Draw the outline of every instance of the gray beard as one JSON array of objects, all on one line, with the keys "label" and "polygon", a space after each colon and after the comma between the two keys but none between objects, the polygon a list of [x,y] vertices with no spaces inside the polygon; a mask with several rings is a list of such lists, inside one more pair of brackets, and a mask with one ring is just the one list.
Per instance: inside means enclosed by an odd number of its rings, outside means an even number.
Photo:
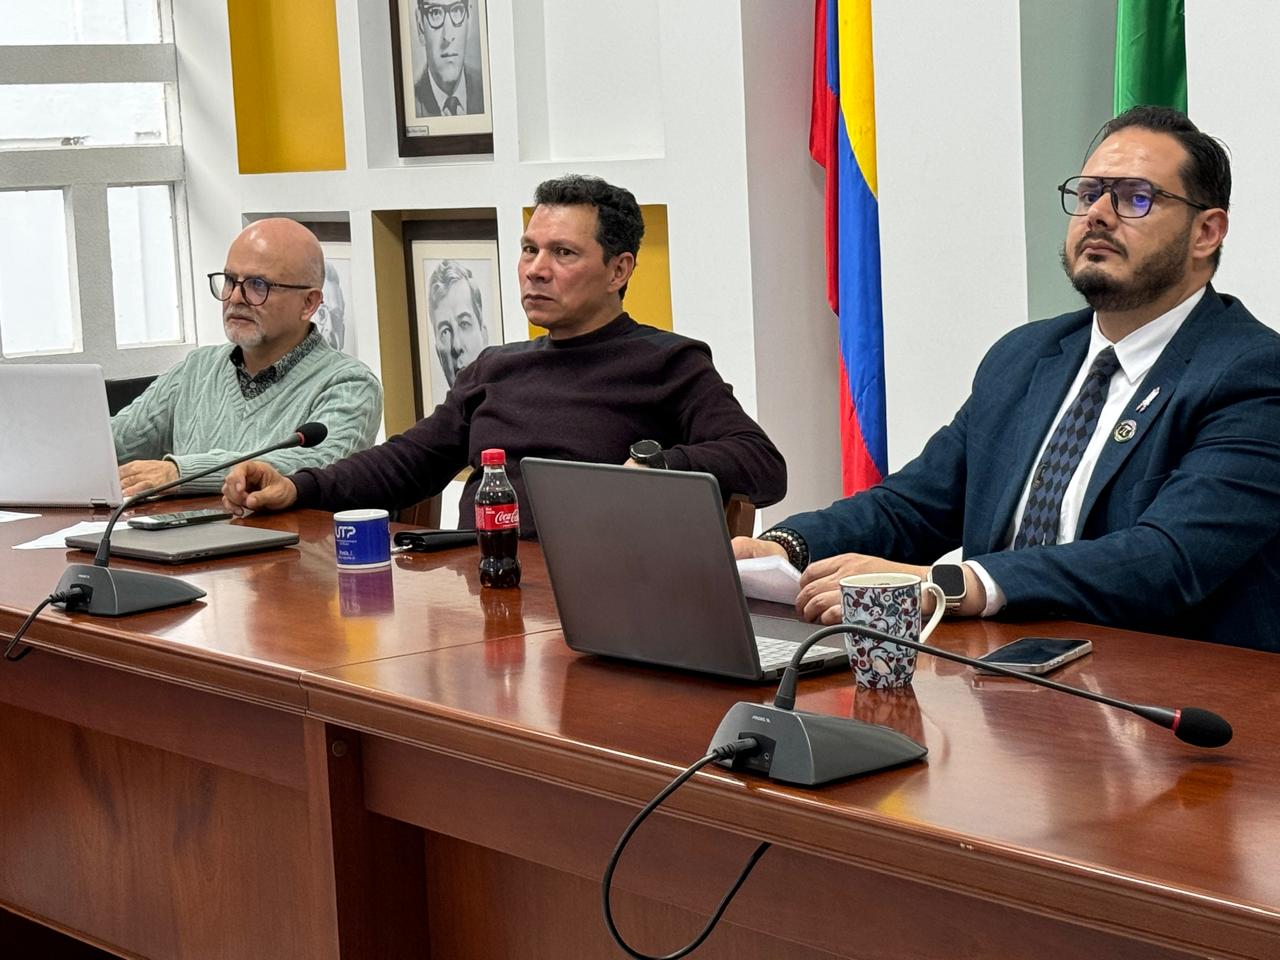
[{"label": "gray beard", "polygon": [[246,333],[233,334],[233,328],[228,322],[224,320],[224,333],[229,341],[243,349],[249,349],[258,347],[265,341],[265,334],[260,326],[255,325],[251,331]]}]

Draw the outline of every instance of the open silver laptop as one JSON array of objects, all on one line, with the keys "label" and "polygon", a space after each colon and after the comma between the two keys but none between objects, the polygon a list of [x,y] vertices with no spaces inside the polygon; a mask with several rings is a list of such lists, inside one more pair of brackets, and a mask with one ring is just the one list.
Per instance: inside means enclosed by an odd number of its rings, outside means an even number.
[{"label": "open silver laptop", "polygon": [[[716,480],[709,474],[525,458],[520,466],[568,645],[574,650],[750,680],[767,680],[781,676],[797,645],[818,626],[785,619],[750,615],[742,592]],[[843,647],[817,645],[802,664],[805,672],[848,664]]]},{"label": "open silver laptop", "polygon": [[4,445],[4,456],[0,458],[0,506],[114,507],[122,502],[102,368],[92,364],[0,364],[0,437]]}]

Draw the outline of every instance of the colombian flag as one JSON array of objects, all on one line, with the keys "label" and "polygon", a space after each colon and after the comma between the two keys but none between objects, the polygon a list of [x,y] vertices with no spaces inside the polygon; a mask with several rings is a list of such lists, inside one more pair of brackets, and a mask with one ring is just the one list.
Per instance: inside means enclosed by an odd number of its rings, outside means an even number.
[{"label": "colombian flag", "polygon": [[810,139],[810,154],[826,171],[826,249],[829,303],[838,316],[841,364],[840,416],[843,488],[846,495],[879,483],[887,471],[883,337],[871,19],[871,0],[816,0],[813,91]]}]

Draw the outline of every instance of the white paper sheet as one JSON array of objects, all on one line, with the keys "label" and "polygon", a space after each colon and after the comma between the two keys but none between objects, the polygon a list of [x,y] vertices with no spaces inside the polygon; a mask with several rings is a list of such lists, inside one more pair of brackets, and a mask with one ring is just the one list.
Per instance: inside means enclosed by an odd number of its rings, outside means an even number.
[{"label": "white paper sheet", "polygon": [[94,533],[100,533],[105,531],[108,521],[83,521],[73,525],[21,544],[14,545],[13,549],[25,550],[36,549],[67,549],[65,542],[65,537]]},{"label": "white paper sheet", "polygon": [[736,561],[744,593],[747,597],[757,599],[788,604],[794,604],[799,590],[800,574],[783,556],[769,556]]},{"label": "white paper sheet", "polygon": [[39,514],[15,512],[0,510],[0,523],[12,522],[25,519],[38,518]]}]

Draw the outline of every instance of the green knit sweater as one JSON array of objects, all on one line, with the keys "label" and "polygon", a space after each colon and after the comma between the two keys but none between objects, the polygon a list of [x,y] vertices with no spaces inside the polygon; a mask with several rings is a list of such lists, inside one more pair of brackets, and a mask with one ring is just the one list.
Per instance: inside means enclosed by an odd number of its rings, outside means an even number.
[{"label": "green knit sweater", "polygon": [[[262,457],[284,473],[329,464],[373,444],[382,418],[382,393],[378,380],[365,365],[321,342],[283,375],[279,381],[251,400],[244,399],[230,356],[235,346],[227,344],[198,348],[158,378],[146,391],[111,420],[118,462],[142,459],[172,459],[183,476],[286,439],[293,428],[307,421],[321,421],[328,429],[327,439],[315,448],[282,450]],[[183,486],[188,493],[220,490],[224,471]]]}]

